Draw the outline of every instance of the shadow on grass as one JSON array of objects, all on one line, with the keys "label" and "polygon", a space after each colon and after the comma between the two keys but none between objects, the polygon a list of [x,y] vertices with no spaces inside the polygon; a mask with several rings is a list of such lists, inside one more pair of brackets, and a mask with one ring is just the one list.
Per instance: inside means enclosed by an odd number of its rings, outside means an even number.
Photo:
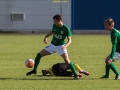
[{"label": "shadow on grass", "polygon": [[41,75],[30,75],[32,76],[20,77],[19,78],[15,77],[16,78],[10,77],[11,78],[7,77],[6,79],[6,77],[0,78],[0,80],[74,80],[74,78],[72,77],[54,77],[49,75],[45,76]]},{"label": "shadow on grass", "polygon": [[62,78],[56,77],[58,78],[51,78],[48,77],[44,78],[0,78],[0,80],[76,80],[72,78]]},{"label": "shadow on grass", "polygon": [[12,78],[13,77],[9,78],[0,78],[0,80],[96,80],[100,78],[85,78],[83,77],[78,79],[74,79],[74,77],[63,77],[57,76],[45,75],[47,76],[39,75],[33,75],[29,76],[23,77],[16,78],[18,77]]},{"label": "shadow on grass", "polygon": [[89,78],[85,79],[81,78],[77,79],[66,77],[62,78],[64,77],[53,77],[55,78],[51,77],[53,78],[49,77],[51,78],[47,77],[44,77],[40,78],[42,77],[38,78],[26,78],[22,77],[24,78],[0,78],[0,80],[97,80],[99,79]]}]

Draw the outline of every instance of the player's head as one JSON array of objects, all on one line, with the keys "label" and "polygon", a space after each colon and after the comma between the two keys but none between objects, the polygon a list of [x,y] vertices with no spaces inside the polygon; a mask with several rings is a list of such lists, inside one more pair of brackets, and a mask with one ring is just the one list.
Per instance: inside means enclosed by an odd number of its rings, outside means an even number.
[{"label": "player's head", "polygon": [[58,14],[54,16],[53,19],[55,25],[58,26],[59,26],[59,25],[62,21],[62,16],[59,14]]},{"label": "player's head", "polygon": [[111,31],[111,30],[114,26],[114,20],[111,18],[107,19],[104,21],[104,26],[107,31]]}]

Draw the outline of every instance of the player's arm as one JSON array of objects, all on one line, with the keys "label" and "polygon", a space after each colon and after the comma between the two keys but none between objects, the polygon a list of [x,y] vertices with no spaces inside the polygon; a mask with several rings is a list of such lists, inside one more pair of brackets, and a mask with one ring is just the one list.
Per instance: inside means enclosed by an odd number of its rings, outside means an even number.
[{"label": "player's arm", "polygon": [[65,47],[68,47],[71,43],[72,41],[71,36],[67,36],[67,44],[66,42]]},{"label": "player's arm", "polygon": [[44,38],[44,40],[43,40],[46,45],[48,43],[47,38],[53,34],[53,32],[51,30]]},{"label": "player's arm", "polygon": [[71,44],[72,40],[71,38],[72,34],[69,28],[68,27],[66,28],[67,34],[67,42],[64,46],[63,49],[66,48]]},{"label": "player's arm", "polygon": [[55,76],[52,70],[52,67],[50,67],[49,69],[48,67],[49,74],[53,76]]},{"label": "player's arm", "polygon": [[67,36],[67,42],[64,46],[63,49],[67,48],[71,43],[72,41],[71,36]]},{"label": "player's arm", "polygon": [[113,57],[116,50],[117,43],[117,39],[116,35],[112,37],[112,48],[110,56],[110,60],[113,60]]}]

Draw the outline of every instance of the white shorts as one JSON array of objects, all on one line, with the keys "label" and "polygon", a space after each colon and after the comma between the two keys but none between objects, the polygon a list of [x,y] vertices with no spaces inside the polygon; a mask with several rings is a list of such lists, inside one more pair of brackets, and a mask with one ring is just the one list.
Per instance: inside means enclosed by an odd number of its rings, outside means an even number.
[{"label": "white shorts", "polygon": [[114,54],[113,60],[114,62],[118,60],[120,60],[120,53],[116,52]]},{"label": "white shorts", "polygon": [[57,46],[56,46],[52,44],[51,44],[45,48],[44,49],[52,54],[55,53],[59,53],[57,54],[61,55],[65,53],[67,53],[67,49],[64,49],[63,51],[62,46],[63,46],[65,45]]}]

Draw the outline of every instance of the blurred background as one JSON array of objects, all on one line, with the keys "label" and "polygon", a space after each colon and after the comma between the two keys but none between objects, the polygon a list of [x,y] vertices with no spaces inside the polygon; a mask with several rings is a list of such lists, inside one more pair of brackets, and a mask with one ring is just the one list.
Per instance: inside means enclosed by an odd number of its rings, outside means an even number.
[{"label": "blurred background", "polygon": [[63,23],[69,26],[72,31],[103,31],[104,29],[103,21],[108,18],[113,18],[115,22],[115,27],[118,29],[120,29],[120,23],[119,25],[120,17],[120,0],[0,0],[0,32],[6,31],[17,32],[34,32],[32,33],[39,32],[46,32],[52,29],[53,21],[53,19],[52,19],[55,14],[61,14],[63,18]]}]

